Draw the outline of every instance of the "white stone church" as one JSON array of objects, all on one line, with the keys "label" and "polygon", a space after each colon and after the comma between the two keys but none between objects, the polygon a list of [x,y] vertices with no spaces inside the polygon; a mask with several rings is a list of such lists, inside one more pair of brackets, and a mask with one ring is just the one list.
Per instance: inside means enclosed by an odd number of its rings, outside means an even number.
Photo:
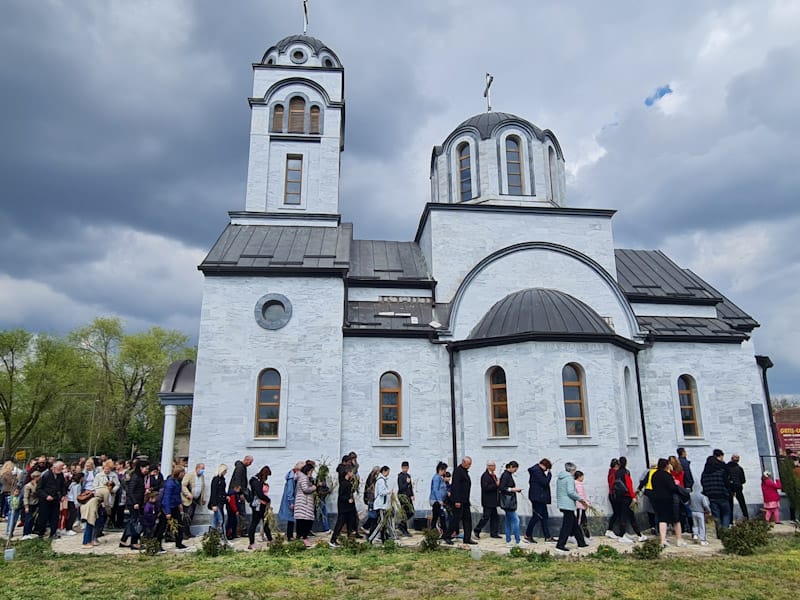
[{"label": "white stone church", "polygon": [[[526,468],[546,456],[559,468],[569,459],[585,472],[588,494],[602,506],[607,494],[605,477],[610,458],[627,455],[635,479],[653,461],[686,446],[698,482],[705,458],[717,447],[740,455],[749,481],[744,490],[750,503],[760,503],[759,456],[773,454],[765,396],[767,357],[756,357],[750,335],[758,323],[692,271],[680,267],[658,250],[615,249],[612,225],[614,210],[568,207],[564,155],[555,134],[511,113],[488,112],[465,119],[431,152],[430,195],[412,241],[358,240],[339,214],[339,177],[345,141],[344,69],[335,52],[313,36],[290,36],[273,45],[253,67],[249,167],[244,210],[237,210],[201,265],[204,284],[197,362],[172,365],[161,396],[166,412],[164,461],[172,457],[175,405],[192,404],[189,463],[204,462],[209,473],[248,454],[272,468],[273,499],[280,497],[284,474],[298,459],[326,459],[334,465],[348,451],[358,452],[362,475],[374,465],[389,465],[395,474],[407,459],[417,486],[417,510],[427,511],[429,482],[439,459],[451,466],[465,454],[473,457],[473,511],[480,508],[479,476],[488,458],[502,465],[513,458]],[[528,486],[523,469],[517,483]],[[519,511],[531,514],[526,500]]]}]

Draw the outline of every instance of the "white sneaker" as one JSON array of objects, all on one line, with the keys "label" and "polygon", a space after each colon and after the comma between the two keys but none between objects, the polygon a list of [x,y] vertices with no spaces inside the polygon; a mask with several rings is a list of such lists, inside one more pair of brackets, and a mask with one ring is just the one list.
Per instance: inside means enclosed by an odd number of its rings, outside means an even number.
[{"label": "white sneaker", "polygon": [[625,535],[624,535],[617,538],[618,541],[625,544],[632,544],[634,543],[632,539],[631,539]]},{"label": "white sneaker", "polygon": [[606,530],[605,535],[605,537],[612,539],[619,539],[619,535],[618,537],[612,530]]},{"label": "white sneaker", "polygon": [[561,549],[557,547],[553,550],[558,553],[563,555],[567,555],[571,553],[570,552],[568,549]]},{"label": "white sneaker", "polygon": [[72,536],[76,535],[76,532],[71,530],[65,530],[63,533],[63,535],[70,536]]},{"label": "white sneaker", "polygon": [[522,538],[519,543],[521,545],[529,545],[529,542],[523,538]]},{"label": "white sneaker", "polygon": [[699,539],[697,534],[692,534],[692,540],[694,541],[698,541],[698,539]]},{"label": "white sneaker", "polygon": [[505,543],[508,548],[510,548],[514,547],[514,543],[513,543],[510,541]]},{"label": "white sneaker", "polygon": [[21,540],[30,540],[35,538],[36,536],[32,534],[27,534],[22,537]]},{"label": "white sneaker", "polygon": [[706,542],[708,541],[702,540],[698,543],[702,546],[706,546],[710,543]]},{"label": "white sneaker", "polygon": [[641,542],[647,541],[648,538],[643,534],[642,534],[637,537],[638,541]]},{"label": "white sneaker", "polygon": [[687,546],[687,542],[683,540],[678,540],[675,544],[679,547],[685,547]]},{"label": "white sneaker", "polygon": [[330,548],[334,548],[334,549],[342,547],[337,543],[331,542],[329,542],[328,545]]}]

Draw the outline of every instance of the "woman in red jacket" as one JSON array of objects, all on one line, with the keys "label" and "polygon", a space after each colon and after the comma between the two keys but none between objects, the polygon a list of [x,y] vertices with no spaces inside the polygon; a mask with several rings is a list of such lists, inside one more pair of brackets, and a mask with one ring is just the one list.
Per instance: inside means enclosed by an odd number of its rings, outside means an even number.
[{"label": "woman in red jacket", "polygon": [[781,487],[780,481],[773,480],[769,471],[765,471],[762,476],[761,486],[764,502],[763,507],[765,511],[765,518],[768,523],[774,514],[774,522],[780,525],[779,516],[779,511],[780,495],[779,491]]}]

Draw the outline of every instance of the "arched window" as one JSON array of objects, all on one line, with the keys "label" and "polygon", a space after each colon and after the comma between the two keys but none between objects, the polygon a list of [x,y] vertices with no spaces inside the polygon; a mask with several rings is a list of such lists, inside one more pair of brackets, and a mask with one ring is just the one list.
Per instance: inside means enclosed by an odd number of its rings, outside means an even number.
[{"label": "arched window", "polygon": [[567,435],[587,435],[585,403],[584,402],[584,385],[582,371],[578,364],[571,363],[564,366],[562,370],[562,381],[563,389],[565,418]]},{"label": "arched window", "polygon": [[273,115],[271,131],[274,132],[283,132],[283,125],[284,109],[283,105],[279,104],[274,107],[273,111]]},{"label": "arched window", "polygon": [[458,167],[460,187],[460,192],[459,196],[461,201],[470,200],[472,196],[471,167],[470,160],[470,145],[464,141],[458,148]]},{"label": "arched window", "polygon": [[550,146],[548,152],[548,162],[550,185],[550,192],[551,200],[556,201],[556,191],[557,187],[556,180],[556,156],[554,150],[552,146]]},{"label": "arched window", "polygon": [[509,437],[509,424],[507,400],[506,376],[504,371],[501,367],[496,367],[491,370],[489,379],[490,387],[490,404],[492,432],[492,437]]},{"label": "arched window", "polygon": [[380,405],[379,409],[380,415],[380,437],[401,437],[401,419],[401,381],[399,375],[393,372],[385,372],[380,379]]},{"label": "arched window", "polygon": [[278,437],[281,384],[280,374],[275,369],[265,369],[259,376],[256,415],[256,437]]},{"label": "arched window", "polygon": [[684,436],[689,437],[700,437],[700,432],[699,421],[697,417],[696,386],[692,377],[684,374],[678,378],[678,388],[679,402],[683,432]]},{"label": "arched window", "polygon": [[320,134],[321,132],[320,125],[321,110],[319,106],[312,106],[310,109],[310,125],[309,132],[312,134]]},{"label": "arched window", "polygon": [[304,133],[305,129],[305,101],[303,98],[295,96],[290,101],[289,110],[288,133]]},{"label": "arched window", "polygon": [[507,181],[508,194],[519,195],[523,193],[520,144],[519,139],[513,136],[506,137],[506,159]]}]

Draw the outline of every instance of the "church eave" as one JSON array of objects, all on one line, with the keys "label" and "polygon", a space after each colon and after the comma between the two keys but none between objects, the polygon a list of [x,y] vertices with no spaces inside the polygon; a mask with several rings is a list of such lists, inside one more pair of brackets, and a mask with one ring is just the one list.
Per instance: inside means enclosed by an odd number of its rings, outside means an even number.
[{"label": "church eave", "polygon": [[711,344],[715,343],[724,344],[739,344],[750,339],[750,336],[743,333],[739,334],[723,335],[719,334],[711,335],[677,335],[652,333],[647,335],[647,340],[653,342],[690,343],[707,343]]},{"label": "church eave", "polygon": [[346,326],[342,329],[344,337],[366,337],[389,338],[423,338],[428,339],[436,335],[436,332],[430,329],[416,329],[402,330],[378,328],[355,328]]},{"label": "church eave", "polygon": [[414,278],[409,278],[399,277],[396,279],[384,279],[377,277],[353,277],[347,276],[348,287],[390,288],[406,288],[435,289],[437,282],[434,280],[421,280]]},{"label": "church eave", "polygon": [[348,266],[338,267],[297,267],[289,266],[267,267],[238,266],[230,265],[213,265],[201,264],[196,268],[208,276],[250,276],[277,275],[282,276],[291,275],[315,277],[334,277],[345,278],[348,269]]},{"label": "church eave", "polygon": [[447,345],[456,350],[461,350],[514,344],[528,342],[546,342],[551,341],[585,343],[609,343],[626,350],[634,352],[644,349],[645,345],[615,334],[596,334],[544,333],[530,332],[504,336],[479,339],[468,339],[451,342]]},{"label": "church eave", "polygon": [[625,292],[625,296],[631,303],[654,304],[675,304],[686,305],[709,306],[715,306],[721,302],[722,298],[707,297],[668,295],[657,296],[646,294],[638,294]]}]

